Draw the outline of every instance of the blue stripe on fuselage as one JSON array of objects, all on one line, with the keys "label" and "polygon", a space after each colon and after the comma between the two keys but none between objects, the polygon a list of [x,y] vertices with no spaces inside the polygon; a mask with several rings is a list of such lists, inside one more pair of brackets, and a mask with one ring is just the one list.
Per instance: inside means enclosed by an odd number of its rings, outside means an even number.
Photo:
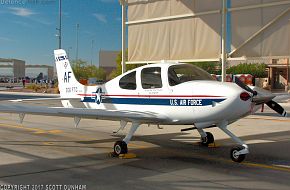
[{"label": "blue stripe on fuselage", "polygon": [[[101,103],[119,104],[123,104],[142,105],[151,105],[170,106],[205,106],[212,105],[213,101],[219,103],[225,100],[224,98],[220,99],[200,99],[196,98],[192,99],[188,98],[180,99],[173,99],[153,98],[118,98],[102,97],[102,99]],[[95,101],[95,97],[83,97],[85,98],[81,101],[83,102],[90,103],[94,103]]]}]

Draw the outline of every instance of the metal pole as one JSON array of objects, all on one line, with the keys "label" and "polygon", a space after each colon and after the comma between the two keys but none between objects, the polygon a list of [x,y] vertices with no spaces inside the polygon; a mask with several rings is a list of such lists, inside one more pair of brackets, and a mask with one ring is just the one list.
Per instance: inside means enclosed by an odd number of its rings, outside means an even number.
[{"label": "metal pole", "polygon": [[59,32],[59,49],[61,49],[62,43],[62,0],[59,0],[59,30],[58,28]]},{"label": "metal pole", "polygon": [[226,0],[223,0],[222,3],[222,53],[221,57],[222,67],[222,82],[225,82],[226,80],[226,64],[227,60],[226,45],[226,32],[227,24],[226,15],[227,13]]},{"label": "metal pole", "polygon": [[289,58],[287,58],[287,85],[286,83],[287,88],[286,91],[288,91],[289,87]]},{"label": "metal pole", "polygon": [[125,0],[121,0],[123,1],[119,1],[121,2],[122,10],[122,64],[121,62],[122,66],[122,73],[126,72],[126,2]]},{"label": "metal pole", "polygon": [[70,58],[70,50],[73,48],[71,47],[68,48],[68,54],[67,52],[68,58]]},{"label": "metal pole", "polygon": [[94,40],[92,40],[91,49],[91,67],[93,63],[94,47]]},{"label": "metal pole", "polygon": [[77,22],[76,27],[76,62],[78,59],[78,45],[79,41],[78,43],[79,39],[78,40],[79,36],[79,25]]},{"label": "metal pole", "polygon": [[[287,82],[286,87],[286,92],[288,92],[290,88],[289,87],[289,56],[287,59],[287,63],[286,68],[287,66],[286,71],[287,75],[286,80],[286,84]],[[289,35],[290,27],[289,29],[290,25],[289,27],[290,19],[288,19],[288,33]],[[288,39],[288,48],[290,46],[290,42]],[[288,51],[288,56],[290,54]]]}]

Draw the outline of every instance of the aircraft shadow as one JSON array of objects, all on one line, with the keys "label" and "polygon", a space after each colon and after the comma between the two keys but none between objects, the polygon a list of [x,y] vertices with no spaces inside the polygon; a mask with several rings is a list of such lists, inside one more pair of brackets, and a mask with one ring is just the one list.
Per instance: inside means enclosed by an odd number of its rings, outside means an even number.
[{"label": "aircraft shadow", "polygon": [[[83,184],[87,185],[88,189],[119,189],[123,188],[138,189],[169,189],[192,188],[215,189],[239,189],[238,183],[241,185],[241,189],[266,189],[263,187],[246,185],[256,182],[265,182],[278,185],[281,184],[289,186],[290,180],[290,176],[289,172],[273,171],[269,169],[257,168],[235,163],[229,161],[229,150],[233,144],[229,139],[217,141],[220,144],[225,144],[217,148],[208,148],[195,144],[169,140],[175,138],[182,133],[142,136],[135,136],[132,141],[142,141],[153,144],[158,146],[138,149],[133,149],[130,151],[138,155],[137,159],[131,159],[125,160],[108,157],[107,153],[93,154],[87,154],[80,156],[74,156],[62,158],[51,159],[33,155],[28,152],[24,152],[2,147],[4,142],[0,141],[1,152],[7,153],[31,159],[27,162],[4,165],[0,165],[0,179],[2,183],[19,184]],[[247,158],[247,162],[262,163],[276,162],[280,164],[289,164],[290,157],[289,152],[279,156],[279,152],[286,151],[290,144],[289,138],[290,132],[278,132],[274,133],[246,136],[242,137],[243,140],[270,139],[276,142],[253,144],[249,145],[251,153]],[[87,147],[98,149],[98,144],[109,142],[113,144],[116,139],[114,137],[102,140],[84,141],[54,141],[59,143],[58,148],[63,148],[66,150]],[[20,146],[28,146],[35,147],[35,143],[43,141],[24,141]],[[80,146],[73,146],[61,145],[63,142],[80,144]],[[5,141],[9,146],[9,143],[17,146],[19,141]],[[185,140],[189,140],[186,136]],[[90,147],[94,145],[97,147]]]}]

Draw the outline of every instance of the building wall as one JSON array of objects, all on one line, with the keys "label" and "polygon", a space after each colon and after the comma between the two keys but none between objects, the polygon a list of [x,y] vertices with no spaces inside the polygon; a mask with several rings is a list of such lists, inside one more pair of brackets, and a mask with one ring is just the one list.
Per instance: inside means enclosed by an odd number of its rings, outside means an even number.
[{"label": "building wall", "polygon": [[107,76],[115,69],[117,68],[115,67],[103,67],[103,68],[105,71],[107,75]]},{"label": "building wall", "polygon": [[99,67],[104,69],[106,71],[107,75],[114,70],[117,66],[116,60],[119,53],[118,51],[112,51],[100,50],[99,53]]},{"label": "building wall", "polygon": [[15,78],[24,78],[25,76],[25,61],[21,60],[13,59],[0,59],[0,77]]},{"label": "building wall", "polygon": [[49,67],[48,70],[48,74],[49,80],[53,80],[54,78],[54,67]]},{"label": "building wall", "polygon": [[25,76],[25,62],[21,60],[13,60],[13,64],[14,76],[16,78],[24,78]]},{"label": "building wall", "polygon": [[8,67],[10,66],[2,66],[4,65],[0,66],[0,78],[7,78],[5,77],[10,78],[14,78],[14,77],[13,67],[12,66]]},{"label": "building wall", "polygon": [[40,73],[43,73],[44,79],[47,80],[52,80],[53,78],[54,68],[52,66],[42,65],[27,65],[25,71],[26,69],[26,76],[32,79],[33,79],[37,78]]}]

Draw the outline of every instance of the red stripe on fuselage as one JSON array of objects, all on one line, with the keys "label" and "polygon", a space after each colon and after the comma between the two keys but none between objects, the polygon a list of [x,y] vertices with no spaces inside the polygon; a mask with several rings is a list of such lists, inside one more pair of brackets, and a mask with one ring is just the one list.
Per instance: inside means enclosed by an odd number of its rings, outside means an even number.
[{"label": "red stripe on fuselage", "polygon": [[[161,97],[170,98],[195,98],[199,97],[206,98],[221,98],[225,96],[218,96],[202,95],[113,95],[105,94],[101,96],[116,97],[152,97],[163,98]],[[93,94],[77,94],[80,96],[96,96]]]}]

